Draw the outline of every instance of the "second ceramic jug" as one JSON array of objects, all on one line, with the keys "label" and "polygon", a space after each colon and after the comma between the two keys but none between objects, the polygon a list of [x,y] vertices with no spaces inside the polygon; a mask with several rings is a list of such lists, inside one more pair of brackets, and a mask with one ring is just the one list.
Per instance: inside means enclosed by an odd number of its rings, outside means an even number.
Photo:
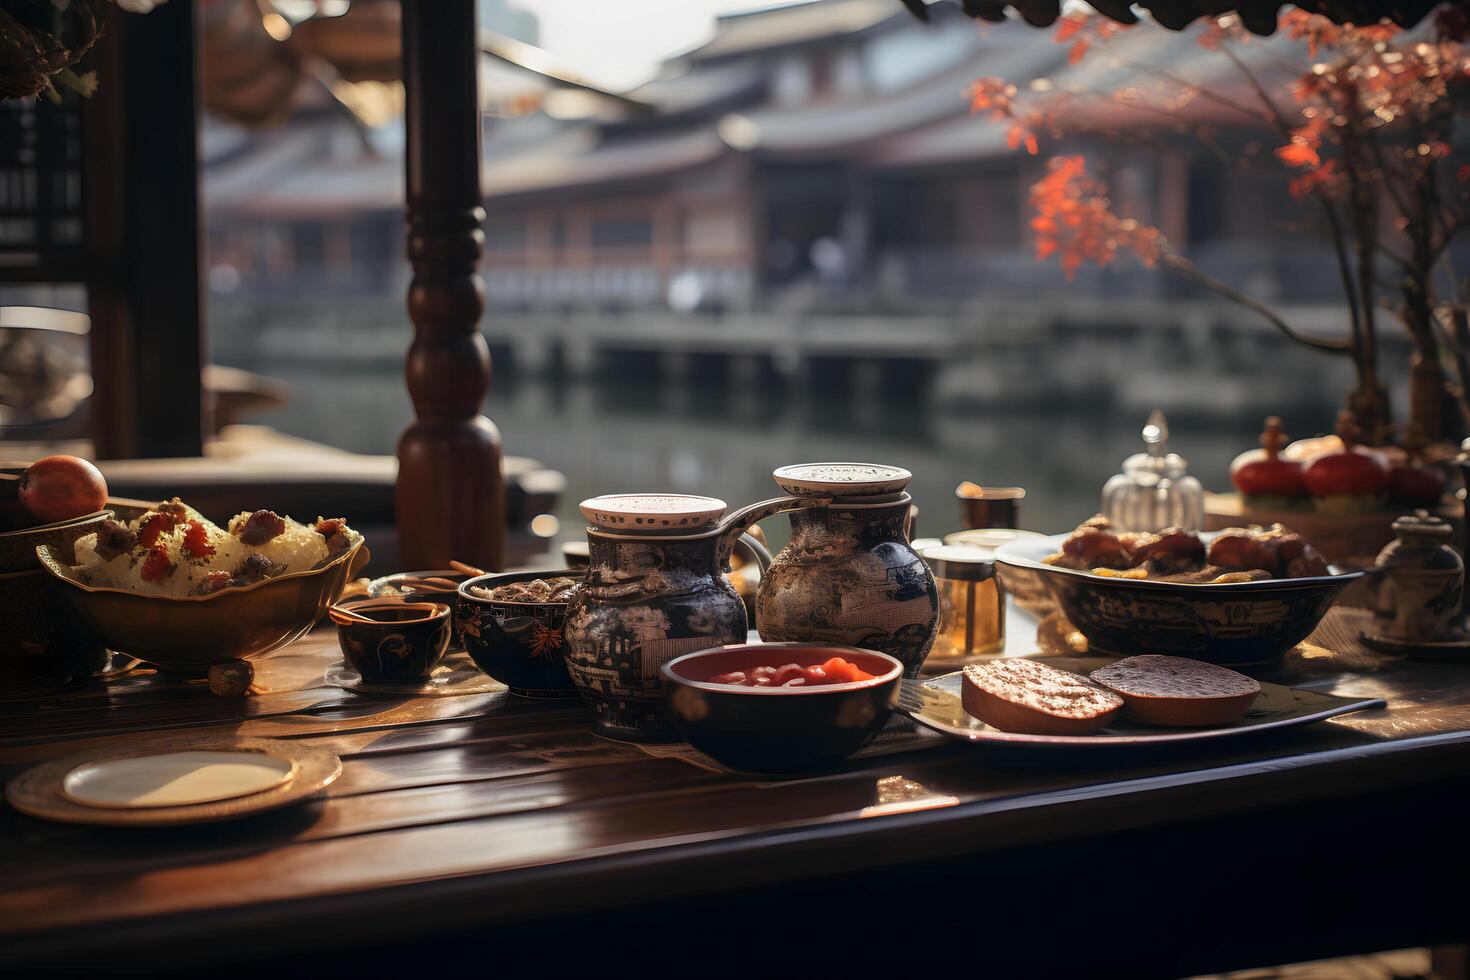
[{"label": "second ceramic jug", "polygon": [[833,499],[828,505],[791,511],[791,541],[775,558],[760,584],[756,601],[757,628],[763,641],[823,642],[866,648],[888,653],[904,663],[906,677],[916,677],[935,640],[939,611],[937,586],[926,561],[910,546],[905,528],[912,499],[905,490],[913,475],[903,468],[878,464],[824,463],[782,467],[773,473],[778,484],[791,495]]}]

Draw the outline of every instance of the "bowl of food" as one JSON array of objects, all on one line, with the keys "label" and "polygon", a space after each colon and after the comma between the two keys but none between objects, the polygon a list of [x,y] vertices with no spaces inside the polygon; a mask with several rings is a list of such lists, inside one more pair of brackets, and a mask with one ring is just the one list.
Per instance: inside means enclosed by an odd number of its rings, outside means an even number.
[{"label": "bowl of food", "polygon": [[897,700],[904,667],[897,659],[878,651],[816,643],[768,643],[724,646],[687,654],[664,663],[661,671],[667,690],[668,713],[675,728],[691,745],[730,768],[746,772],[776,774],[802,772],[835,766],[867,743],[886,722]]},{"label": "bowl of food", "polygon": [[1003,565],[1041,574],[1067,619],[1087,638],[1090,652],[1121,655],[1145,653],[1173,654],[1231,666],[1275,664],[1287,651],[1310,635],[1345,587],[1364,573],[1327,566],[1310,543],[1282,526],[1237,528],[1203,534],[1174,530],[1151,534],[1116,531],[1104,517],[1086,522],[1069,535],[1017,540],[999,547],[995,556]]},{"label": "bowl of food", "polygon": [[562,630],[569,600],[585,574],[583,570],[567,569],[560,570],[487,574],[466,580],[458,587],[455,620],[466,649],[477,665],[491,677],[506,684],[512,693],[527,698],[552,699],[575,698],[580,696],[566,668],[567,650]]},{"label": "bowl of food", "polygon": [[266,510],[240,513],[222,529],[176,498],[155,506],[128,523],[108,519],[94,532],[78,538],[71,552],[52,544],[35,550],[44,569],[60,584],[68,607],[106,646],[160,668],[197,673],[228,662],[257,660],[306,634],[370,558],[361,536],[338,517],[304,525]]}]

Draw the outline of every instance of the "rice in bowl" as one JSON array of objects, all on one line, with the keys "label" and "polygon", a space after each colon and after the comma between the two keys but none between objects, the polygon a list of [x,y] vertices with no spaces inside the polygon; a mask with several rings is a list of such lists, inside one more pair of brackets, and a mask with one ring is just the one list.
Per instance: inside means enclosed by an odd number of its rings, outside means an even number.
[{"label": "rice in bowl", "polygon": [[223,530],[175,497],[127,524],[107,520],[97,532],[77,539],[72,578],[92,587],[115,588],[156,596],[179,597],[207,595],[283,575],[311,570],[347,550],[362,538],[340,518],[319,519],[315,525],[305,525],[270,511],[241,512]]}]

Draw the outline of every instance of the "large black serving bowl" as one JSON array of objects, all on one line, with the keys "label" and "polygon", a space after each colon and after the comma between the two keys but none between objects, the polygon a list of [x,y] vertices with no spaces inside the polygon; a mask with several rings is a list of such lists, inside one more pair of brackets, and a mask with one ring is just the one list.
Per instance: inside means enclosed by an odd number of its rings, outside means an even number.
[{"label": "large black serving bowl", "polygon": [[[660,669],[667,689],[667,711],[677,732],[693,746],[728,767],[749,773],[782,774],[831,768],[860,748],[885,724],[897,700],[904,667],[896,658],[877,651],[815,643],[732,644],[671,659]],[[761,688],[712,683],[709,678],[732,671],[795,663],[804,667],[823,663],[833,657],[841,657],[874,676],[871,680],[799,688]]]},{"label": "large black serving bowl", "polygon": [[565,602],[528,602],[491,600],[475,593],[479,589],[489,590],[501,585],[546,578],[568,577],[581,578],[586,570],[568,569],[564,570],[489,574],[469,579],[459,586],[455,610],[455,621],[467,652],[485,673],[508,686],[511,693],[522,697],[545,699],[578,698],[580,694],[566,669],[566,646],[562,631],[568,606]]},{"label": "large black serving bowl", "polygon": [[[1087,638],[1090,652],[1123,655],[1151,653],[1183,656],[1229,666],[1269,666],[1279,663],[1285,653],[1312,633],[1340,593],[1363,572],[1339,572],[1323,576],[1223,584],[1191,584],[1116,578],[1045,564],[1042,559],[1058,551],[1067,535],[1021,539],[1006,544],[996,550],[996,559],[1006,566],[1042,576],[1066,618]],[[1208,543],[1215,535],[1208,532],[1200,536]]]}]

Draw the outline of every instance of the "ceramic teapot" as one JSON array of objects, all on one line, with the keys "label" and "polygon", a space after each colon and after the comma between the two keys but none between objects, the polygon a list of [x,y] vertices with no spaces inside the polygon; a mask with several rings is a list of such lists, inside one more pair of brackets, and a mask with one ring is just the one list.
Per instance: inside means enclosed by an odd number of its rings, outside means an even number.
[{"label": "ceramic teapot", "polygon": [[678,740],[664,713],[660,667],[674,656],[724,644],[747,642],[746,607],[726,576],[733,547],[748,527],[763,518],[796,508],[821,506],[827,499],[791,496],[764,501],[723,516],[727,505],[716,498],[671,494],[627,494],[590,498],[579,506],[588,523],[589,566],[586,578],[568,608],[564,629],[569,673],[594,712],[594,732],[624,741],[656,742]]},{"label": "ceramic teapot", "polygon": [[1365,579],[1373,600],[1373,626],[1369,639],[1396,644],[1439,643],[1449,638],[1459,613],[1465,574],[1463,560],[1448,543],[1454,531],[1448,523],[1421,510],[1392,522],[1396,539],[1383,548]]},{"label": "ceramic teapot", "polygon": [[906,677],[916,677],[935,640],[939,616],[938,587],[926,561],[909,545],[906,525],[912,498],[905,490],[913,475],[900,467],[859,463],[820,463],[783,467],[773,472],[778,485],[794,496],[824,501],[818,506],[791,510],[791,538],[761,580],[756,599],[757,628],[763,641],[826,642],[882,651],[904,662]]}]

